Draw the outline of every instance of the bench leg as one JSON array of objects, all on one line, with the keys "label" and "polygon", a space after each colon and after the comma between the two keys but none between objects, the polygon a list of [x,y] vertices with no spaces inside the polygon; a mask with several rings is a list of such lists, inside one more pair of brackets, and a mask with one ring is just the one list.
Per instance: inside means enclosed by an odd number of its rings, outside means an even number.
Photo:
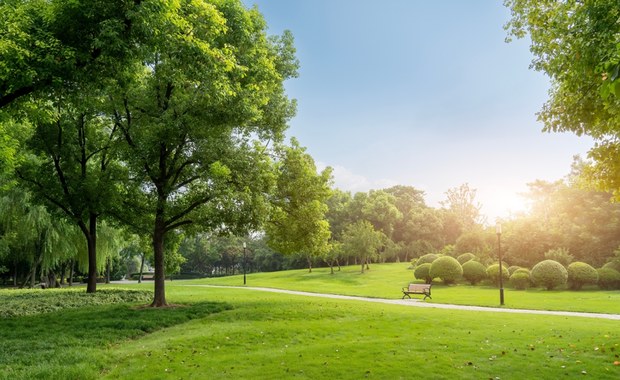
[{"label": "bench leg", "polygon": [[409,297],[407,298],[411,299],[411,296],[409,294],[405,293],[404,294],[402,298],[404,301],[405,297]]}]

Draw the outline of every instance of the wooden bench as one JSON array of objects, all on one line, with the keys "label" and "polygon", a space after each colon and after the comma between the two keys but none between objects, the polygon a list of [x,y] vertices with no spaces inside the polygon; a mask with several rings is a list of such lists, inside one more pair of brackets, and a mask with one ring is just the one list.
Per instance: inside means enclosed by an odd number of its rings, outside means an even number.
[{"label": "wooden bench", "polygon": [[424,295],[424,301],[427,297],[432,299],[431,294],[431,284],[415,284],[411,283],[408,287],[403,287],[402,289],[403,295],[402,300],[406,297],[411,298],[411,294],[417,294]]}]

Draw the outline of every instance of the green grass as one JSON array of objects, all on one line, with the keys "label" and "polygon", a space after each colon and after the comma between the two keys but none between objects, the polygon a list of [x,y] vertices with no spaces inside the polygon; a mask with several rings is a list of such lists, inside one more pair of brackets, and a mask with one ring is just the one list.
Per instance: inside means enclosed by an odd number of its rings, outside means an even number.
[{"label": "green grass", "polygon": [[617,321],[545,316],[529,316],[415,308],[350,301],[343,301],[258,292],[244,289],[194,288],[169,286],[172,298],[183,301],[205,298],[217,302],[227,302],[233,305],[232,309],[160,331],[139,340],[112,347],[107,351],[109,371],[104,371],[107,379],[157,378],[188,379],[286,379],[290,378],[311,379],[331,378],[344,379],[404,379],[427,378],[440,379],[583,378],[584,373],[596,379],[612,379],[620,377],[620,367],[613,364],[620,352]]},{"label": "green grass", "polygon": [[[620,331],[617,321],[590,318],[479,312],[422,308],[261,292],[249,289],[186,286],[199,283],[242,285],[242,276],[209,280],[166,282],[168,302],[185,306],[168,309],[137,308],[135,303],[84,306],[78,309],[47,311],[43,314],[0,318],[0,379],[206,379],[306,379],[339,378],[412,379],[419,378],[450,379],[579,378],[620,379]],[[371,265],[371,271],[361,276],[353,266],[331,277],[327,270],[320,269],[308,274],[304,271],[248,275],[248,286],[267,286],[312,291],[400,299],[400,287],[412,280],[405,264]],[[541,308],[576,309],[595,311],[607,304],[609,309],[617,310],[618,292],[585,291],[579,292],[514,291],[506,289],[507,306],[520,302],[529,308]],[[433,301],[497,306],[498,289],[435,285],[433,289]],[[151,289],[152,283],[130,286],[136,289]],[[0,292],[0,302],[7,301],[6,293]],[[51,294],[45,289],[37,294]]]},{"label": "green grass", "polygon": [[[359,266],[345,267],[331,275],[329,269],[325,268],[314,269],[312,273],[304,270],[251,274],[247,276],[247,286],[267,287],[324,293],[394,299],[402,298],[401,288],[409,283],[415,281],[407,263],[394,264],[372,264],[370,270],[361,275]],[[589,312],[620,314],[620,291],[585,290],[579,291],[548,291],[540,289],[531,289],[524,292],[505,286],[505,308]],[[432,299],[426,302],[465,305],[488,306],[499,307],[499,291],[496,287],[463,285],[447,286],[437,283],[432,287]],[[202,284],[243,286],[242,276],[224,277],[187,281],[186,284]]]}]

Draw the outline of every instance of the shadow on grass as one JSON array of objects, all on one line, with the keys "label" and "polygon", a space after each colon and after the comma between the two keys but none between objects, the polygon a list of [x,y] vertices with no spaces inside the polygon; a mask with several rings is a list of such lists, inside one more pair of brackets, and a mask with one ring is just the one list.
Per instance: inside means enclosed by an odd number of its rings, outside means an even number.
[{"label": "shadow on grass", "polygon": [[96,306],[38,315],[0,319],[0,378],[50,378],[54,376],[79,379],[96,377],[100,366],[98,359],[103,355],[97,355],[97,351],[102,350],[111,345],[120,343],[125,340],[135,338],[160,329],[184,323],[188,321],[231,309],[231,305],[225,303],[203,302],[190,305],[164,309],[150,308],[137,308],[132,304]]}]

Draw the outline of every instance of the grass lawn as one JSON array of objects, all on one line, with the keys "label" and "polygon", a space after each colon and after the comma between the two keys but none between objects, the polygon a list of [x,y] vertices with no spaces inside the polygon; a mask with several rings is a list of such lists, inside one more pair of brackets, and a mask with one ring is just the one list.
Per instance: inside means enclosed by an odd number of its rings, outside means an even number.
[{"label": "grass lawn", "polygon": [[[166,309],[139,308],[136,304],[94,305],[81,308],[50,311],[43,314],[0,318],[0,379],[285,379],[364,378],[387,379],[534,379],[577,378],[620,379],[620,331],[617,321],[588,318],[477,312],[421,308],[260,292],[249,289],[197,287],[185,285],[201,283],[240,285],[242,276],[208,280],[166,282],[168,302],[182,306]],[[248,275],[248,286],[267,286],[300,290],[391,298],[400,298],[400,287],[412,280],[405,264],[371,265],[371,271],[361,276],[353,266],[331,277],[328,270],[319,269],[308,275],[303,271]],[[557,309],[616,312],[619,292],[557,292],[535,291],[519,292],[506,289],[507,308],[518,302],[520,307],[545,308],[545,302]],[[433,301],[497,306],[498,289],[461,286],[445,287],[433,286]],[[152,283],[130,286],[136,289],[152,289]],[[0,291],[0,302],[6,302],[6,291]]]},{"label": "grass lawn", "polygon": [[[247,286],[269,287],[313,292],[395,299],[402,298],[401,288],[411,282],[420,282],[413,279],[413,270],[408,270],[408,263],[392,263],[388,264],[374,264],[362,275],[359,266],[345,267],[331,275],[328,268],[313,269],[313,273],[303,270],[251,274],[247,275]],[[579,291],[568,291],[564,290],[550,291],[539,289],[532,289],[525,291],[515,290],[505,285],[505,308],[514,308],[590,312],[620,314],[620,291],[585,290]],[[499,291],[496,287],[462,285],[446,286],[436,282],[432,288],[432,299],[426,302],[499,307]],[[243,275],[187,281],[188,284],[206,284],[243,286]]]}]

